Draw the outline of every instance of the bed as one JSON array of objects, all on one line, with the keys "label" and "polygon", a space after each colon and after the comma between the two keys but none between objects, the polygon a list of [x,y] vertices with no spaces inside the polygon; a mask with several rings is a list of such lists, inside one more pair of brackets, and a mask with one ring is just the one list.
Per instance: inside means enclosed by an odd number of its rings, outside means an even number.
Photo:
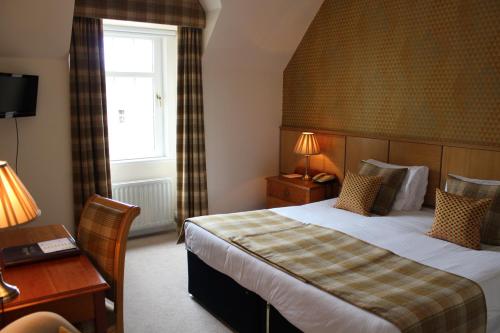
[{"label": "bed", "polygon": [[[399,332],[398,328],[390,322],[293,277],[232,245],[193,223],[185,222],[186,247],[188,251],[189,291],[197,300],[234,329],[241,332]],[[375,216],[366,217],[332,207],[336,198],[307,205],[272,209],[278,214],[303,222],[332,228],[420,263],[467,278],[479,284],[486,298],[488,332],[500,332],[500,247],[483,246],[481,251],[471,250],[445,241],[432,238],[425,235],[432,225],[434,213],[433,208],[425,208],[419,211],[403,212],[394,211],[384,217]],[[327,134],[321,140],[331,156],[326,155],[313,162],[328,172],[335,172],[342,179],[344,171],[354,168],[361,159],[376,158],[387,162],[409,165],[425,165],[429,167],[429,183],[425,200],[427,207],[434,204],[434,193],[436,188],[444,188],[444,180],[450,171],[471,177],[499,179],[500,152],[469,148],[353,137]],[[280,172],[287,172],[287,165],[295,165],[296,161],[289,160],[291,143],[295,141],[296,134],[282,128]],[[335,166],[335,170],[328,170],[328,163]]]},{"label": "bed", "polygon": [[[500,251],[495,247],[487,247],[481,251],[470,250],[448,242],[428,237],[424,233],[432,226],[433,210],[429,209],[413,212],[394,212],[385,217],[365,217],[331,207],[336,199],[332,199],[306,205],[273,209],[280,214],[304,222],[330,227],[365,241],[392,251],[401,256],[409,258],[429,266],[447,271],[476,281],[481,286],[486,297],[488,316],[488,332],[496,332],[500,330]],[[305,332],[400,332],[395,326],[387,321],[341,300],[310,285],[304,283],[271,266],[218,238],[207,231],[191,223],[186,223],[186,246],[189,251],[206,264],[231,278],[244,288],[258,295],[269,303],[292,325]]]}]

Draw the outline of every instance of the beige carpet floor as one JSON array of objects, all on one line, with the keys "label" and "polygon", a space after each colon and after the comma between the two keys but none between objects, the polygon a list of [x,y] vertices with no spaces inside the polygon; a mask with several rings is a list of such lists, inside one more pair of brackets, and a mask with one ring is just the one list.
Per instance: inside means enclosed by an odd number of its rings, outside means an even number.
[{"label": "beige carpet floor", "polygon": [[184,244],[176,245],[176,236],[174,232],[128,240],[125,274],[125,333],[201,332],[231,332],[227,327],[212,316],[187,293],[187,259]]}]

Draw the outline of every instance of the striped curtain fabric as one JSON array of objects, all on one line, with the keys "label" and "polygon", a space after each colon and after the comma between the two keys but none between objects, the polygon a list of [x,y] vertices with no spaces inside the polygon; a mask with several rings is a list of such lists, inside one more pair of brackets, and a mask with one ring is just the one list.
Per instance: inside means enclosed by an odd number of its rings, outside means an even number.
[{"label": "striped curtain fabric", "polygon": [[183,221],[187,218],[208,214],[208,205],[206,175],[204,121],[201,61],[202,53],[202,30],[197,28],[179,27],[178,32],[178,77],[177,148],[177,220],[179,232]]},{"label": "striped curtain fabric", "polygon": [[107,124],[105,74],[103,46],[103,33],[102,20],[98,19],[74,17],[70,51],[70,80],[72,148],[73,170],[74,202],[75,223],[78,224],[82,208],[89,197],[95,193],[105,197],[111,197],[111,186]]},{"label": "striped curtain fabric", "polygon": [[205,14],[203,8],[198,0],[105,0],[76,0],[74,16],[85,17],[100,18],[153,23],[174,25],[188,27],[205,28]]}]

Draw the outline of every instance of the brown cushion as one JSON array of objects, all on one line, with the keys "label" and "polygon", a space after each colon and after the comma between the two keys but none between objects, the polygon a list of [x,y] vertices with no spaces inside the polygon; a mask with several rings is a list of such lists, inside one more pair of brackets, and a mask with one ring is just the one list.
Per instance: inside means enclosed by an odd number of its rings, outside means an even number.
[{"label": "brown cushion", "polygon": [[115,248],[121,223],[124,215],[124,213],[109,207],[93,202],[91,202],[83,212],[80,220],[78,232],[78,242],[80,247],[90,258],[113,290],[115,278],[114,273]]},{"label": "brown cushion", "polygon": [[492,200],[487,198],[485,199],[473,199],[444,192],[436,188],[436,206],[434,222],[431,229],[428,233],[429,236],[448,241],[468,248],[480,250],[480,230],[481,224],[485,217]]},{"label": "brown cushion", "polygon": [[366,176],[354,174],[348,171],[343,183],[341,192],[338,199],[335,207],[341,209],[350,211],[362,215],[369,216],[376,196],[380,188],[382,181],[382,177],[378,176]]},{"label": "brown cushion", "polygon": [[381,215],[386,215],[390,213],[396,197],[400,189],[408,170],[407,168],[383,168],[364,161],[361,161],[358,174],[366,176],[382,176],[382,184],[377,194],[371,211],[376,214]]},{"label": "brown cushion", "polygon": [[500,185],[492,185],[478,184],[460,179],[452,175],[448,175],[447,180],[447,192],[476,199],[487,198],[491,198],[493,201],[481,226],[481,242],[492,245],[500,245]]}]

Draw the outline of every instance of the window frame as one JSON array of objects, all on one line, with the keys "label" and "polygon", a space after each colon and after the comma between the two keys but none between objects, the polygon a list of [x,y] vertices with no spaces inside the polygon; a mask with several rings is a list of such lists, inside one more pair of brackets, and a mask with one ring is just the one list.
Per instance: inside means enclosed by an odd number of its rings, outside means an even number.
[{"label": "window frame", "polygon": [[175,159],[175,142],[169,142],[171,138],[174,138],[172,130],[175,130],[175,114],[174,110],[168,110],[167,106],[165,102],[169,96],[167,87],[168,83],[167,62],[170,55],[168,38],[176,37],[177,31],[169,27],[156,28],[142,27],[126,24],[129,22],[105,22],[103,26],[104,37],[142,38],[152,40],[153,44],[153,70],[151,73],[145,72],[137,72],[111,71],[106,69],[106,79],[108,79],[108,75],[114,77],[147,77],[153,79],[153,85],[155,90],[154,94],[159,95],[161,99],[155,98],[154,101],[153,120],[154,126],[154,154],[148,154],[148,156],[136,157],[122,157],[115,159],[110,159],[111,164],[120,163],[135,163],[143,161]]}]

